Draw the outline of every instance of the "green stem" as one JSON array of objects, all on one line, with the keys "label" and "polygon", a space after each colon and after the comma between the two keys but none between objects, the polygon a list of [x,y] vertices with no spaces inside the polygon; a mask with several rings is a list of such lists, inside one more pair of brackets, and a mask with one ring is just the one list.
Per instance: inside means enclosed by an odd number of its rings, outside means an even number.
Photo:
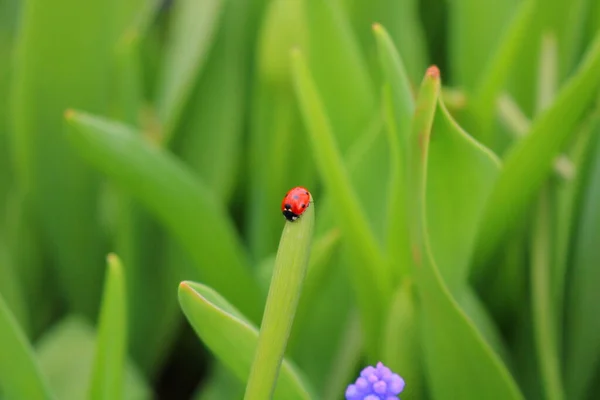
[{"label": "green stem", "polygon": [[301,217],[296,222],[286,222],[281,238],[260,331],[257,348],[247,384],[244,400],[261,400],[270,399],[275,388],[280,367],[285,351],[301,291],[309,260],[310,246],[314,228],[314,204],[311,197],[311,204]]}]

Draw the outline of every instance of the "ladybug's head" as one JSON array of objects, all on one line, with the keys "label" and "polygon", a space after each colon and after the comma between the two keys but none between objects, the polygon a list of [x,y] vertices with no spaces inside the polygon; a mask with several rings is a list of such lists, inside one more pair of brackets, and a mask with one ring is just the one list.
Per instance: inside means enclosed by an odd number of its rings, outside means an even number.
[{"label": "ladybug's head", "polygon": [[293,212],[290,204],[284,204],[284,206],[282,212],[285,217],[288,221],[292,221],[292,222],[298,219],[299,215]]}]

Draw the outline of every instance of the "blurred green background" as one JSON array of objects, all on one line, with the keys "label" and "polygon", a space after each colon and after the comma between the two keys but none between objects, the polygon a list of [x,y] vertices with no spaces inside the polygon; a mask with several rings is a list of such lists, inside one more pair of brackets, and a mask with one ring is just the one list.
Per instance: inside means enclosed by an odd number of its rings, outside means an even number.
[{"label": "blurred green background", "polygon": [[[0,399],[59,399],[112,398],[108,378],[122,376],[114,391],[127,399],[241,399],[244,384],[235,354],[214,348],[211,335],[193,331],[178,302],[177,287],[183,279],[205,284],[223,296],[218,309],[234,306],[254,327],[259,325],[284,220],[279,205],[288,188],[309,187],[315,200],[316,224],[309,269],[286,354],[314,399],[338,399],[363,365],[382,360],[407,381],[406,399],[507,398],[587,400],[597,398],[600,381],[600,145],[597,139],[600,127],[600,2],[589,0],[101,0],[0,0]],[[217,333],[224,328],[210,311],[195,321]],[[425,71],[435,63],[441,72],[441,84]],[[235,338],[235,327],[221,339]]]}]

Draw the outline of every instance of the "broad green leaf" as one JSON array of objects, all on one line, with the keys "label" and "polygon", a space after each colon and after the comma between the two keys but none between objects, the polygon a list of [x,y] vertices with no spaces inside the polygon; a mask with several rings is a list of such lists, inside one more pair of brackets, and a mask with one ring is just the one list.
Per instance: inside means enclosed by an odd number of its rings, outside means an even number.
[{"label": "broad green leaf", "polygon": [[0,359],[0,392],[8,399],[23,399],[32,400],[53,399],[54,397],[51,393],[45,377],[41,371],[34,353],[23,333],[0,293],[0,341],[2,348],[2,355]]},{"label": "broad green leaf", "polygon": [[89,394],[89,399],[112,399],[116,400],[124,398],[123,383],[126,357],[127,337],[126,325],[127,325],[125,284],[124,273],[121,262],[115,254],[109,254],[107,260],[108,265],[98,327],[98,335],[95,356],[90,385]]},{"label": "broad green leaf", "polygon": [[169,143],[180,120],[186,103],[199,73],[202,69],[212,42],[213,36],[220,19],[223,0],[211,0],[205,1],[183,0],[175,3],[170,26],[169,38],[164,59],[163,73],[160,79],[158,94],[158,112],[160,120],[163,125],[163,142]]},{"label": "broad green leaf", "polygon": [[[575,124],[589,105],[600,83],[600,74],[596,74],[600,67],[600,34],[598,34],[579,70],[561,90],[550,107],[536,118],[529,134],[518,142],[506,156],[503,169],[495,184],[486,206],[478,235],[474,258],[474,265],[479,267],[492,256],[497,247],[517,224],[550,172],[553,160],[562,149],[570,137]],[[483,272],[481,268],[476,271],[475,277],[480,279]]]},{"label": "broad green leaf", "polygon": [[[241,382],[246,381],[250,373],[251,365],[258,342],[258,329],[218,293],[204,285],[191,282],[182,282],[179,288],[179,299],[181,307],[188,320],[200,338],[222,363],[230,369]],[[308,388],[290,362],[285,359],[282,363],[277,385],[273,399],[311,399]]]},{"label": "broad green leaf", "polygon": [[[598,205],[600,197],[600,140],[597,140],[588,178],[581,204],[581,212],[578,225],[577,240],[574,244],[572,265],[570,275],[571,279],[567,289],[565,320],[565,381],[566,399],[582,399],[589,388],[594,370],[597,366],[600,359],[600,338],[598,334],[600,327],[597,319],[593,317],[596,313],[599,297],[597,287],[600,277],[600,271],[597,267],[600,254],[598,243],[600,239],[600,209]],[[594,134],[598,134],[598,128]]]},{"label": "broad green leaf", "polygon": [[377,42],[383,78],[385,84],[383,98],[390,151],[390,161],[391,167],[387,211],[388,230],[387,235],[387,244],[388,250],[395,274],[399,278],[408,275],[411,259],[408,234],[408,221],[406,201],[406,162],[407,158],[406,151],[412,116],[414,109],[414,101],[410,85],[404,68],[403,61],[396,50],[390,37],[382,26],[375,24],[373,29]]},{"label": "broad green leaf", "polygon": [[311,204],[297,221],[293,222],[287,221],[284,227],[275,261],[275,265],[260,329],[258,342],[248,381],[244,398],[248,400],[258,400],[272,397],[280,368],[286,349],[288,340],[308,267],[315,220],[315,206],[312,195],[310,199]]},{"label": "broad green leaf", "polygon": [[390,270],[364,213],[352,186],[325,109],[302,54],[295,50],[292,55],[293,74],[295,83],[296,92],[320,175],[331,192],[336,194],[336,213],[342,234],[346,236],[359,262],[351,263],[353,268],[351,274],[366,334],[369,352],[374,358],[377,353],[378,340],[381,336],[379,332],[383,319],[383,311],[392,291],[391,284]]},{"label": "broad green leaf", "polygon": [[87,114],[71,111],[67,117],[72,127],[69,137],[74,147],[85,160],[106,174],[120,186],[127,190],[156,216],[180,242],[194,260],[200,277],[217,288],[253,320],[259,321],[262,296],[248,266],[244,250],[232,224],[221,204],[217,202],[212,193],[193,177],[191,173],[171,156],[157,148],[126,126]]},{"label": "broad green leaf", "polygon": [[[505,399],[521,399],[522,395],[503,364],[486,343],[471,321],[460,308],[446,285],[434,258],[428,231],[429,205],[425,209],[425,202],[436,199],[429,199],[428,176],[428,151],[434,117],[438,102],[441,83],[438,68],[430,67],[426,74],[418,97],[414,122],[410,140],[410,161],[411,203],[413,216],[411,234],[417,281],[422,310],[422,332],[426,370],[431,392],[433,398],[444,398],[449,395],[464,399],[498,398]],[[456,365],[456,360],[461,360],[460,364]]]},{"label": "broad green leaf", "polygon": [[[79,400],[88,398],[94,360],[94,354],[97,344],[95,332],[85,321],[77,317],[68,317],[62,320],[44,334],[36,346],[41,368],[48,380],[51,388],[56,394],[58,399],[65,400]],[[124,370],[124,375],[123,379],[124,389],[122,397],[129,400],[149,400],[153,398],[151,388],[132,362],[128,361]]]},{"label": "broad green leaf", "polygon": [[[40,221],[43,234],[57,266],[55,273],[71,310],[92,316],[97,307],[100,292],[99,284],[103,270],[100,262],[102,251],[102,232],[95,218],[98,205],[98,186],[95,174],[77,158],[65,140],[63,114],[67,107],[80,107],[95,113],[107,113],[110,96],[110,76],[112,65],[112,50],[116,39],[113,17],[118,9],[117,2],[103,1],[88,3],[72,0],[51,3],[41,0],[24,1],[20,26],[20,34],[16,50],[11,103],[13,129],[12,136],[15,163],[20,185],[26,194],[31,194],[36,216]],[[87,228],[82,229],[82,220]]]},{"label": "broad green leaf", "polygon": [[500,162],[496,156],[461,129],[449,114],[442,100],[438,100],[429,144],[427,180],[427,229],[434,258],[440,261],[439,268],[445,282],[453,294],[466,283],[469,270],[469,263],[481,217],[487,200],[500,171]]},{"label": "broad green leaf", "polygon": [[402,393],[403,397],[416,400],[423,399],[425,386],[422,355],[422,346],[419,331],[419,312],[416,300],[414,283],[406,278],[396,291],[386,320],[383,341],[382,362],[399,375],[407,382],[406,388]]}]

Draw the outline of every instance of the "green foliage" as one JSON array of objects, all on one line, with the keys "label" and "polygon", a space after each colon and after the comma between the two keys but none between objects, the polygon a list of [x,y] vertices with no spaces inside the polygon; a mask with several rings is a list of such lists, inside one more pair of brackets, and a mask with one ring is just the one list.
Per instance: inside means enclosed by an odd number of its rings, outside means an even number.
[{"label": "green foliage", "polygon": [[[516,399],[587,400],[597,397],[600,368],[599,279],[600,193],[600,4],[589,0],[537,0],[490,2],[471,0],[133,0],[79,1],[0,0],[0,400],[193,398],[216,400],[247,399],[339,399],[362,367],[382,361],[407,381],[403,399]],[[314,203],[297,222],[286,222],[279,209],[282,196],[295,185],[310,189]]]}]

